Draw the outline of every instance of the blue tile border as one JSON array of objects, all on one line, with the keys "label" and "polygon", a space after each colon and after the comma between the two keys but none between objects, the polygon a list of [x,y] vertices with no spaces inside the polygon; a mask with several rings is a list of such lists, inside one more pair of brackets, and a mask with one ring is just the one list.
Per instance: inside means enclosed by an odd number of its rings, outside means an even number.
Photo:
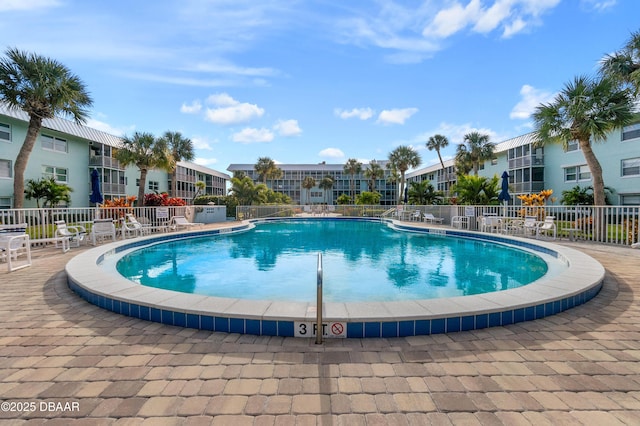
[{"label": "blue tile border", "polygon": [[[586,303],[598,294],[604,284],[600,281],[575,294],[541,303],[470,315],[451,314],[450,316],[438,317],[426,314],[424,318],[389,320],[356,320],[346,321],[346,338],[389,338],[468,331],[508,325],[547,317]],[[131,300],[125,300],[95,292],[79,283],[68,272],[67,277],[69,288],[87,302],[122,315],[172,326],[220,332],[271,336],[294,337],[294,321],[278,319],[233,317],[218,313],[203,314],[194,312],[178,311],[146,304]],[[565,256],[547,247],[539,246],[532,242],[512,240],[500,236],[490,235],[477,235],[468,232],[437,229],[432,233],[439,235],[446,235],[516,245],[556,257]],[[93,258],[101,261],[107,254],[116,253],[132,248],[164,241],[220,234],[220,229],[178,235],[174,234],[125,243]],[[409,226],[402,226],[403,230],[414,232],[431,232],[428,228],[417,228]],[[249,229],[249,224],[232,228],[232,230],[239,232]],[[353,218],[342,218],[339,220],[354,220]],[[373,220],[368,217],[356,220]]]}]

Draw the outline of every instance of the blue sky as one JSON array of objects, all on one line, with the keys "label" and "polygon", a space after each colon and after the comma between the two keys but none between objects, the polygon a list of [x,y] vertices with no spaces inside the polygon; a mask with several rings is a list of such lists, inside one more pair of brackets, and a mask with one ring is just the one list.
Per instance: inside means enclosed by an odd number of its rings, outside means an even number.
[{"label": "blue sky", "polygon": [[3,52],[10,46],[54,58],[65,64],[85,82],[94,100],[89,126],[117,135],[148,131],[158,136],[167,130],[178,131],[195,142],[198,163],[224,172],[230,163],[255,163],[259,156],[268,156],[281,163],[344,163],[349,158],[383,160],[398,145],[412,145],[422,156],[422,167],[437,163],[437,155],[425,148],[426,139],[438,133],[447,136],[451,142],[443,157],[450,159],[465,133],[476,130],[490,135],[494,143],[531,131],[531,112],[579,74],[594,75],[602,55],[618,50],[639,27],[637,0],[428,0],[422,1],[306,0],[124,0],[0,0],[0,30]]}]

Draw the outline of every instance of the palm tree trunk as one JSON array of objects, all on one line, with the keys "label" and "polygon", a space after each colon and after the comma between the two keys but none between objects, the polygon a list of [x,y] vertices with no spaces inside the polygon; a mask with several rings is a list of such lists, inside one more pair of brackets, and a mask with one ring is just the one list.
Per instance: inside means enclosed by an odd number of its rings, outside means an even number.
[{"label": "palm tree trunk", "polygon": [[177,197],[177,180],[176,182],[177,176],[177,168],[173,168],[171,172],[171,197]]},{"label": "palm tree trunk", "polygon": [[591,173],[593,185],[594,201],[594,205],[601,206],[606,204],[605,199],[604,183],[602,173],[602,169],[600,164],[592,149],[589,141],[584,141],[580,140],[579,144]]},{"label": "palm tree trunk", "polygon": [[445,168],[443,160],[439,149],[436,149],[436,151],[438,155],[442,168],[442,169],[444,173]]},{"label": "palm tree trunk", "polygon": [[146,184],[147,170],[146,168],[140,170],[139,186],[138,193],[138,206],[140,207],[144,206],[144,197]]},{"label": "palm tree trunk", "polygon": [[24,175],[29,157],[34,147],[42,125],[42,118],[35,116],[31,116],[30,119],[26,137],[16,158],[14,166],[14,208],[18,209],[23,208],[24,202]]}]

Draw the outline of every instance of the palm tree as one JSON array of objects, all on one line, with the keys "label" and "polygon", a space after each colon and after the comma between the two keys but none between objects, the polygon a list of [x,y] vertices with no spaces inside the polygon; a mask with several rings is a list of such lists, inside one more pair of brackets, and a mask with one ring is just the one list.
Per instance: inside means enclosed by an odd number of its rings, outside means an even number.
[{"label": "palm tree", "polygon": [[62,202],[69,204],[71,201],[71,193],[73,190],[68,185],[56,182],[55,177],[50,177],[37,180],[29,179],[25,189],[25,197],[30,200],[35,199],[38,208],[40,208],[40,199],[44,199],[43,207],[56,207]]},{"label": "palm tree", "polygon": [[171,164],[167,147],[161,139],[157,139],[150,133],[146,133],[135,132],[132,137],[125,136],[122,140],[122,147],[117,151],[115,156],[118,161],[125,167],[132,164],[138,167],[140,173],[138,195],[138,206],[144,206],[144,197],[147,173],[150,169],[158,168],[169,171]]},{"label": "palm tree", "polygon": [[328,199],[328,195],[332,189],[334,185],[334,179],[332,178],[328,175],[324,176],[326,177],[323,177],[319,184],[319,188],[325,191],[325,201],[328,205],[329,202]]},{"label": "palm tree", "polygon": [[171,186],[170,193],[172,197],[177,197],[177,178],[176,174],[177,168],[177,163],[181,161],[192,161],[195,157],[193,142],[188,138],[183,138],[180,132],[174,132],[168,131],[160,138],[162,143],[166,145],[169,153],[170,167],[169,171],[171,179]]},{"label": "palm tree", "polygon": [[307,190],[307,202],[310,203],[310,191],[316,184],[316,182],[314,178],[310,176],[308,176],[303,179],[301,186],[305,189]]},{"label": "palm tree", "polygon": [[267,182],[267,179],[279,179],[282,175],[282,169],[278,168],[274,160],[268,157],[260,157],[257,162],[254,166],[254,169],[258,174],[261,179],[263,184],[266,186]]},{"label": "palm tree", "polygon": [[420,155],[412,148],[408,146],[399,146],[389,154],[389,162],[387,166],[390,170],[395,171],[400,173],[400,188],[399,201],[402,197],[404,192],[405,182],[405,174],[408,169],[418,167],[421,163]]},{"label": "palm tree", "polygon": [[376,192],[376,180],[384,177],[384,171],[382,167],[373,159],[369,164],[368,168],[364,172],[364,177],[369,180],[368,187],[370,192]]},{"label": "palm tree", "polygon": [[409,182],[408,199],[410,204],[420,205],[439,204],[443,194],[439,191],[436,191],[432,184],[427,180],[419,182]]},{"label": "palm tree", "polygon": [[239,205],[247,205],[260,204],[266,201],[267,187],[263,184],[254,184],[253,180],[247,176],[241,177],[243,178],[233,177],[231,181],[232,186],[230,192],[237,200]]},{"label": "palm tree", "polygon": [[24,188],[25,182],[24,175],[28,161],[42,126],[42,121],[59,115],[69,117],[79,124],[85,123],[88,116],[88,109],[92,104],[92,100],[83,82],[66,67],[57,61],[41,56],[20,51],[14,48],[6,50],[6,58],[0,59],[0,100],[4,101],[9,109],[25,111],[29,116],[29,124],[25,139],[15,160],[13,184],[14,188],[14,208],[22,208],[24,203]]},{"label": "palm tree", "polygon": [[492,159],[494,152],[495,146],[492,142],[491,144],[489,135],[478,133],[480,132],[472,132],[465,135],[463,143],[458,145],[456,156],[456,163],[460,163],[461,169],[467,168],[470,163],[475,176],[477,176],[479,168],[481,162]]},{"label": "palm tree", "polygon": [[462,175],[452,189],[458,195],[458,199],[461,204],[471,204],[482,205],[497,204],[499,191],[499,178],[496,176],[490,179],[484,176],[466,175]]},{"label": "palm tree", "polygon": [[583,76],[578,76],[571,82],[566,84],[564,88],[551,103],[538,106],[533,114],[535,136],[539,145],[543,145],[547,143],[561,143],[566,147],[569,142],[577,140],[591,173],[593,182],[594,205],[605,205],[605,187],[603,179],[601,166],[591,147],[591,139],[595,142],[606,140],[607,134],[630,123],[633,118],[633,99],[628,91],[617,86],[614,80],[607,77],[596,80]]},{"label": "palm tree", "polygon": [[622,84],[628,84],[632,89],[635,96],[640,95],[640,31],[632,32],[631,36],[621,50],[610,55],[606,55],[601,62],[600,67],[600,71],[601,75],[607,76]]},{"label": "palm tree", "polygon": [[446,136],[441,135],[437,134],[430,137],[428,141],[426,142],[426,146],[429,151],[435,150],[437,154],[443,170],[444,172],[445,166],[441,154],[441,150],[449,145],[449,141]]},{"label": "palm tree", "polygon": [[350,176],[350,195],[352,202],[355,202],[355,176],[362,172],[362,164],[357,159],[349,158],[343,169],[344,173]]}]

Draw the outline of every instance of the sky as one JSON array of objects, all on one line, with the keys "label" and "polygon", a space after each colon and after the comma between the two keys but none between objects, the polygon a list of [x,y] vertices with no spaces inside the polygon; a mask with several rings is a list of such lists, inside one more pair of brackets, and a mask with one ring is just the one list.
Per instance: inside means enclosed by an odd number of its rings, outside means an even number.
[{"label": "sky", "polygon": [[85,83],[93,99],[88,126],[122,137],[140,131],[160,136],[166,131],[179,131],[194,142],[197,163],[225,173],[230,163],[254,164],[259,157],[269,157],[281,164],[343,164],[351,157],[363,162],[385,159],[399,145],[411,146],[421,155],[421,168],[438,163],[437,154],[424,146],[430,135],[443,134],[451,143],[442,153],[445,160],[452,157],[465,134],[475,130],[489,135],[494,144],[531,131],[534,107],[552,101],[555,94],[578,75],[596,76],[599,59],[621,48],[640,25],[638,0],[258,0],[0,0],[0,55],[10,47],[52,58],[64,64]]}]

